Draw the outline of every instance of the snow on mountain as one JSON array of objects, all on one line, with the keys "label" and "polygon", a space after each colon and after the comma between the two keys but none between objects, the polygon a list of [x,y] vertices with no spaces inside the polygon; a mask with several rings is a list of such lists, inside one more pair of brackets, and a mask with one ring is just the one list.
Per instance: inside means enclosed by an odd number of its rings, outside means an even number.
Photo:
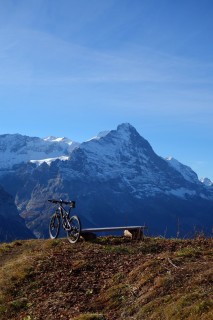
[{"label": "snow on mountain", "polygon": [[210,179],[206,178],[200,178],[200,180],[205,186],[209,187],[213,186],[213,183]]},{"label": "snow on mountain", "polygon": [[61,137],[50,136],[45,138],[42,140],[52,142],[56,142],[60,143],[63,142],[71,146],[72,144],[73,146],[73,147],[77,144],[78,146],[78,143],[75,142],[68,138],[64,137],[60,138]]},{"label": "snow on mountain", "polygon": [[[172,189],[170,190],[165,192],[165,194],[169,195],[173,195],[180,198],[184,199],[189,196],[191,197],[196,196],[196,191],[194,190],[190,190],[186,188],[184,188],[180,187],[182,188]],[[203,197],[202,194],[201,197]]]},{"label": "snow on mountain", "polygon": [[193,183],[198,183],[198,177],[196,173],[189,167],[181,163],[177,160],[172,157],[167,157],[166,160],[171,167],[172,167],[180,173],[184,178],[186,180]]},{"label": "snow on mountain", "polygon": [[[139,179],[143,181],[155,180],[155,170],[151,170],[152,164],[152,160],[156,155],[147,141],[138,134],[134,127],[129,124],[123,124],[118,126],[117,130],[112,130],[106,135],[98,139],[91,140],[81,144],[79,151],[82,150],[87,161],[86,167],[90,169],[90,175],[96,175],[98,167],[98,174],[105,179],[114,178],[121,175],[126,183],[130,180],[135,180]],[[142,173],[139,178],[138,173]]]},{"label": "snow on mountain", "polygon": [[48,164],[49,166],[53,161],[58,160],[65,161],[69,159],[69,156],[62,156],[54,158],[50,158],[39,160],[31,160],[28,162],[32,163],[34,163],[38,166],[42,165],[44,162]]},{"label": "snow on mountain", "polygon": [[136,158],[140,159],[143,163],[147,162],[148,158],[146,154],[146,147],[151,150],[151,146],[147,144],[142,147],[144,148],[138,148],[138,152],[136,155],[134,148],[134,143],[132,143],[132,139],[138,139],[139,137],[145,141],[147,141],[139,136],[135,128],[128,124],[123,124],[118,126],[117,130],[113,130],[102,136],[98,139],[93,139],[81,144],[80,148],[84,153],[87,159],[87,165],[90,170],[90,174],[96,174],[96,168],[98,165],[99,171],[98,169],[99,176],[103,176],[104,179],[111,177],[115,177],[121,174],[125,175],[125,172],[134,176],[135,172],[135,166]]},{"label": "snow on mountain", "polygon": [[101,131],[97,136],[90,138],[92,139],[86,140],[89,141],[94,140],[98,140],[103,137],[107,135],[110,131]]},{"label": "snow on mountain", "polygon": [[26,136],[19,134],[5,134],[0,136],[0,170],[4,170],[11,169],[14,165],[18,164],[32,160],[36,160],[51,159],[49,158],[56,159],[62,156],[68,156],[75,148],[79,146],[79,143],[73,142],[72,140],[65,138],[60,138],[50,137],[43,139],[36,137],[32,137]]},{"label": "snow on mountain", "polygon": [[134,127],[127,123],[118,126],[116,130],[112,130],[98,139],[93,139],[83,143],[80,146],[72,155],[67,165],[60,164],[60,172],[63,178],[67,180],[74,178],[81,180],[86,174],[86,178],[103,182],[111,180],[119,180],[119,186],[124,189],[128,189],[131,194],[137,199],[149,196],[154,196],[164,194],[184,198],[196,196],[205,197],[200,191],[193,188],[199,189],[200,183],[196,174],[192,169],[171,158],[166,160],[158,156],[153,150],[148,141],[141,137]]}]

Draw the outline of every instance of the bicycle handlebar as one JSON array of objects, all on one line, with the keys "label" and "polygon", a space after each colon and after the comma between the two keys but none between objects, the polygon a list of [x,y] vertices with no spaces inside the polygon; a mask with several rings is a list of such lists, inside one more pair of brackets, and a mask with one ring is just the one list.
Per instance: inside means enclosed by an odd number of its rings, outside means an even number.
[{"label": "bicycle handlebar", "polygon": [[57,204],[57,203],[62,204],[69,205],[73,208],[75,208],[75,201],[66,201],[59,199],[61,200],[52,199],[48,199],[49,202]]}]

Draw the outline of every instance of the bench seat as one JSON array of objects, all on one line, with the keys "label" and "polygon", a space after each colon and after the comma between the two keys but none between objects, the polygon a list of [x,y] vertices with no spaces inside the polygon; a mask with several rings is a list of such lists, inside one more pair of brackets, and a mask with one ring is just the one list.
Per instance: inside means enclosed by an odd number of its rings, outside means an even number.
[{"label": "bench seat", "polygon": [[141,229],[145,229],[148,227],[144,226],[122,226],[120,227],[111,227],[95,228],[91,228],[81,229],[81,232],[100,232],[111,231],[128,230]]},{"label": "bench seat", "polygon": [[94,233],[103,232],[108,232],[115,231],[124,230],[124,235],[133,239],[135,239],[139,240],[144,238],[144,230],[147,229],[147,226],[121,226],[117,227],[109,227],[93,228],[89,228],[81,229],[81,236],[86,239],[91,239],[95,237]]}]

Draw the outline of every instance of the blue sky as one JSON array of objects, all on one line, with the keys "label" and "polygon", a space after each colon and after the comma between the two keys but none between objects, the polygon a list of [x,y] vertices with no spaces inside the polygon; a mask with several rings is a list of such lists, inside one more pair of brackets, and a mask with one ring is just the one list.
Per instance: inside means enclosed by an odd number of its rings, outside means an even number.
[{"label": "blue sky", "polygon": [[103,130],[115,129],[119,123],[128,122],[135,126],[139,133],[150,142],[156,153],[163,157],[173,156],[181,162],[190,166],[201,176],[207,176],[213,180],[213,152],[212,148],[213,138],[213,18],[213,0],[40,0],[0,0],[0,133],[18,133],[34,136],[44,137],[50,135],[65,136],[80,142],[88,139]]}]

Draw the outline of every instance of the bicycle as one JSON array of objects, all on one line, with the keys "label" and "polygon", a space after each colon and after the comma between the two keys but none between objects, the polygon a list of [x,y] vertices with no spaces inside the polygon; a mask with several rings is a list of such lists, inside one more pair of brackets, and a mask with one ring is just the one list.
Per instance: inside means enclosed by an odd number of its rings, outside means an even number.
[{"label": "bicycle", "polygon": [[[70,217],[70,214],[71,210],[75,208],[75,201],[66,201],[53,199],[49,199],[48,201],[58,206],[55,211],[50,220],[49,227],[49,234],[51,239],[55,239],[58,237],[60,229],[61,223],[62,221],[62,225],[63,229],[67,232],[67,237],[70,243],[76,243],[79,239],[80,237],[81,225],[80,219],[75,215],[74,215]],[[69,205],[69,208],[70,207],[68,211],[65,209],[63,205]]]}]

